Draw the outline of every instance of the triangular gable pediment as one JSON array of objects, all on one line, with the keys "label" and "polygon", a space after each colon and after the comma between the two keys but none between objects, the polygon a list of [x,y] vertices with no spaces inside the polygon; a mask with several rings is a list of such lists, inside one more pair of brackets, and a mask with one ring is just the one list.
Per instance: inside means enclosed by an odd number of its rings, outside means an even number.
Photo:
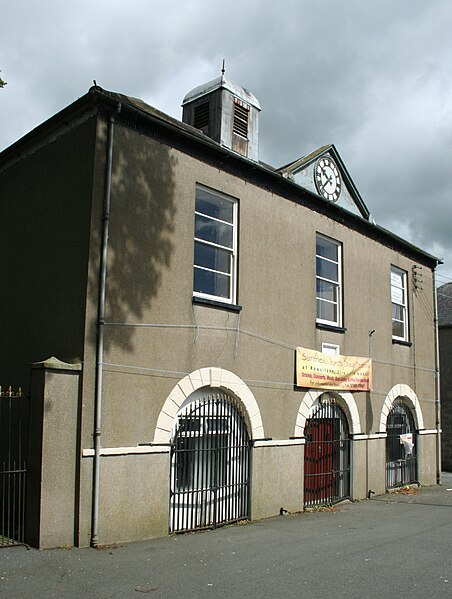
[{"label": "triangular gable pediment", "polygon": [[333,144],[320,147],[311,153],[277,170],[285,177],[292,180],[303,188],[307,189],[342,208],[360,216],[367,220],[372,220],[370,213],[360,195],[334,145]]}]

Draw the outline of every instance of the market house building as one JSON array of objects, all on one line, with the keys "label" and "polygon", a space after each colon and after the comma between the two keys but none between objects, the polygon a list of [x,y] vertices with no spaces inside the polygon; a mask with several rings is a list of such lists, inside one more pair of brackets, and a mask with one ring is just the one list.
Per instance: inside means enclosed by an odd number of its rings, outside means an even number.
[{"label": "market house building", "polygon": [[25,533],[28,543],[41,547],[114,543],[209,527],[244,519],[258,519],[350,498],[357,499],[406,483],[436,484],[439,473],[437,363],[435,350],[434,273],[439,260],[375,224],[334,145],[327,145],[279,169],[258,162],[260,104],[253,94],[223,76],[186,94],[181,123],[137,99],[95,87],[0,154],[2,245],[1,331],[2,382],[30,393]]}]

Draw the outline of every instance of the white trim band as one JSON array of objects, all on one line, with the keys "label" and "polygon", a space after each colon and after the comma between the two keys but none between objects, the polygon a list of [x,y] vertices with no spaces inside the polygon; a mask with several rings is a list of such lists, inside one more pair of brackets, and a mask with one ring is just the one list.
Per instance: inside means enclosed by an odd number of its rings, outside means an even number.
[{"label": "white trim band", "polygon": [[285,446],[298,446],[305,445],[306,442],[304,438],[302,439],[298,439],[276,440],[258,440],[254,442],[253,447],[262,447]]},{"label": "white trim band", "polygon": [[429,435],[438,434],[438,430],[436,429],[423,429],[417,431],[418,435]]},{"label": "white trim band", "polygon": [[[100,453],[101,456],[112,456],[129,455],[152,454],[158,453],[162,454],[170,452],[170,447],[166,445],[157,445],[153,446],[122,447],[110,448],[101,448]],[[82,449],[82,458],[94,457],[95,449]]]},{"label": "white trim band", "polygon": [[387,433],[382,433],[378,432],[380,433],[372,433],[368,435],[366,434],[360,434],[352,435],[352,437],[351,437],[353,441],[357,440],[358,441],[363,440],[384,439],[387,437]]}]

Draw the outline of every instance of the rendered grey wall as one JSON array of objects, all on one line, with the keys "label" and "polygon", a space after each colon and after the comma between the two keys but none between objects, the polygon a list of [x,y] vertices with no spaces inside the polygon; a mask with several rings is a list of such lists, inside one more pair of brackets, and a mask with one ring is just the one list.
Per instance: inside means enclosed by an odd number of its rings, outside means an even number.
[{"label": "rendered grey wall", "polygon": [[[118,128],[116,146],[107,281],[107,301],[108,321],[116,324],[108,327],[106,335],[106,360],[109,364],[105,381],[107,396],[105,441],[114,445],[145,438],[152,432],[160,409],[169,392],[183,374],[208,365],[220,366],[251,382],[270,435],[284,439],[292,434],[302,392],[290,388],[294,381],[294,348],[298,345],[320,350],[322,341],[338,343],[342,354],[367,356],[369,349],[369,331],[374,329],[374,394],[355,394],[364,432],[377,431],[384,398],[394,384],[403,382],[415,390],[425,411],[424,418],[426,428],[434,428],[434,412],[429,403],[433,396],[433,326],[420,304],[431,300],[431,274],[424,269],[425,283],[422,293],[409,299],[417,308],[414,322],[411,308],[411,325],[418,341],[409,346],[393,345],[391,335],[390,269],[392,263],[411,272],[411,260],[331,220],[188,157],[146,138]],[[221,309],[192,305],[194,199],[196,181],[239,198],[239,264],[238,301],[244,307],[239,315]],[[315,231],[342,241],[344,250],[344,324],[347,330],[343,334],[317,329],[315,323]],[[131,406],[144,407],[147,418],[137,426],[131,420],[134,411],[126,411],[125,418],[117,419],[126,388]],[[419,371],[412,372],[415,355]]]},{"label": "rendered grey wall", "polygon": [[380,438],[371,438],[366,442],[367,448],[367,486],[366,484],[367,492],[371,490],[377,495],[385,492],[386,482],[385,478],[386,458],[386,437]]},{"label": "rendered grey wall", "polygon": [[79,431],[80,365],[55,364],[51,362],[33,367],[30,403],[30,432],[27,480],[26,531],[26,543],[39,548],[73,546],[76,542],[78,530],[79,470]]},{"label": "rendered grey wall", "polygon": [[[390,270],[392,264],[407,270],[409,281],[413,260],[333,220],[153,140],[118,125],[115,134],[110,231],[107,274],[107,323],[105,341],[103,392],[102,447],[132,447],[152,441],[157,420],[168,395],[186,374],[211,365],[234,373],[250,387],[260,409],[265,437],[285,440],[294,435],[298,411],[307,390],[294,387],[295,346],[321,350],[322,341],[339,344],[342,355],[369,355],[369,331],[373,330],[374,386],[372,393],[354,393],[362,434],[379,433],[381,413],[386,396],[394,385],[404,383],[413,389],[419,399],[426,428],[434,428],[434,348],[431,271],[424,267],[424,286],[414,294],[409,284],[411,345],[392,344],[391,329]],[[239,200],[238,302],[242,307],[240,314],[217,308],[192,304],[194,203],[197,182]],[[343,243],[344,332],[321,330],[315,325],[315,239],[317,231]],[[83,448],[91,448],[95,357],[95,337],[100,199],[100,194],[92,215],[86,334],[85,340]],[[270,492],[265,500],[263,480],[280,480],[280,456],[287,458],[285,449],[275,448],[265,469],[258,469],[263,479],[253,478],[257,504],[263,505],[256,513],[272,513],[277,502]],[[365,447],[354,455],[353,492],[358,499],[367,494],[366,471],[370,463],[382,465],[379,457],[366,459]],[[99,528],[113,524],[114,505],[108,501],[108,479],[104,480],[101,501],[105,501]],[[125,494],[123,507],[140,520],[147,508],[138,509],[131,494]],[[133,537],[135,523],[124,520],[120,538]],[[132,470],[121,466],[122,485],[133,484]],[[101,189],[102,159],[95,168],[94,189]],[[302,489],[303,480],[302,455],[294,484]],[[89,509],[83,507],[84,529],[88,529]],[[88,467],[82,487],[89,489]],[[135,458],[125,455],[122,462],[133,464]],[[112,528],[104,538],[115,536]],[[162,503],[159,513],[169,509]]]},{"label": "rendered grey wall", "polygon": [[25,147],[15,161],[5,164],[0,161],[0,221],[5,232],[0,241],[0,277],[4,283],[0,297],[0,328],[2,332],[0,351],[3,384],[12,384],[27,389],[29,382],[29,364],[55,356],[65,361],[83,357],[85,302],[93,169],[95,124],[92,119],[51,138],[39,140],[39,145]]},{"label": "rendered grey wall", "polygon": [[101,463],[101,497],[99,535],[103,543],[134,540],[165,536],[168,532],[169,480],[169,451],[161,453],[142,455],[103,457]]},{"label": "rendered grey wall", "polygon": [[254,447],[252,451],[252,470],[253,474],[251,484],[251,515],[254,520],[278,515],[281,508],[289,512],[298,512],[303,510],[303,445],[299,444],[275,446],[269,441],[267,445]]},{"label": "rendered grey wall", "polygon": [[426,485],[433,485],[437,484],[436,458],[437,444],[436,434],[420,434],[418,437],[418,461],[419,483]]}]

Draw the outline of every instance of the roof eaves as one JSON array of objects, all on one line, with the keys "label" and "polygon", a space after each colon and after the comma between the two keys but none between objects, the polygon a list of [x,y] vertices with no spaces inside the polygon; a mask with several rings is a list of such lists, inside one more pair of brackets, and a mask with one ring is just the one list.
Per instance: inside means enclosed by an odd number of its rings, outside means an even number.
[{"label": "roof eaves", "polygon": [[74,121],[74,116],[78,114],[89,117],[97,112],[97,104],[89,90],[88,92],[40,124],[3,150],[0,154],[0,163],[7,163],[20,157],[27,149],[39,140],[43,140],[46,137],[52,137],[52,134],[59,134],[60,131],[71,127]]},{"label": "roof eaves", "polygon": [[[282,175],[281,169],[276,170],[265,164],[252,161],[221,145],[211,139],[199,130],[191,126],[181,122],[137,99],[114,92],[109,92],[95,85],[83,96],[34,129],[0,154],[0,160],[10,153],[17,152],[21,144],[26,144],[50,128],[59,126],[68,120],[70,116],[79,111],[92,111],[93,113],[100,108],[99,104],[103,103],[107,109],[114,110],[120,102],[123,110],[128,110],[140,115],[145,119],[163,126],[177,135],[181,135],[191,142],[195,141],[215,154],[221,154],[231,159],[236,163],[262,177],[268,177],[275,187],[281,185],[292,192],[290,196],[300,203],[306,203],[310,208],[326,214],[337,220],[354,222],[360,227],[376,232],[384,238],[392,240],[412,253],[423,256],[428,262],[439,265],[442,261],[389,231],[322,198],[310,190],[306,189]],[[319,153],[326,148],[334,148],[334,144],[320,148],[311,154]],[[272,187],[266,184],[267,188]]]},{"label": "roof eaves", "polygon": [[[364,226],[375,231],[384,238],[388,238],[405,248],[411,253],[418,254],[434,265],[441,264],[442,260],[428,253],[388,230],[329,201],[283,176],[280,168],[276,170],[264,163],[255,162],[214,141],[199,130],[161,112],[139,100],[115,93],[102,91],[108,98],[121,101],[130,108],[138,111],[146,117],[159,122],[163,122],[177,133],[185,135],[192,140],[194,138],[203,145],[208,147],[215,152],[220,152],[245,166],[270,177],[279,183],[289,186],[293,189],[296,189],[298,193],[313,199],[313,209],[317,205],[322,207],[322,211],[341,214],[344,219],[352,220],[358,222]],[[333,143],[319,148],[309,155],[309,161],[315,160],[315,157],[329,150],[334,151],[334,157],[338,159],[348,178],[350,178],[347,170],[335,148]],[[368,214],[367,208],[356,190],[357,195]]]},{"label": "roof eaves", "polygon": [[373,231],[383,238],[390,239],[398,245],[405,248],[409,252],[424,257],[432,266],[442,264],[443,260],[425,251],[388,230],[349,211],[342,207],[327,200],[310,190],[302,187],[290,179],[282,178],[286,184],[304,191],[308,195],[312,197],[316,204],[322,205],[327,212],[341,214],[344,220],[354,221],[357,225],[371,231]]},{"label": "roof eaves", "polygon": [[277,172],[285,173],[286,172],[292,172],[298,170],[299,167],[305,166],[317,159],[317,157],[329,150],[333,146],[332,144],[328,144],[318,148],[309,154],[301,157],[277,169],[276,168]]},{"label": "roof eaves", "polygon": [[341,170],[347,182],[347,186],[351,189],[363,218],[368,219],[370,218],[371,214],[362,198],[351,177],[340,155],[336,149],[334,144],[328,144],[318,148],[309,154],[276,170],[284,174],[290,173],[294,173],[298,170],[307,166],[315,161],[323,154],[329,153],[333,155],[334,159],[340,164]]},{"label": "roof eaves", "polygon": [[333,144],[331,147],[332,152],[336,161],[340,163],[341,169],[344,175],[347,182],[347,185],[352,192],[354,198],[357,202],[361,211],[366,219],[370,219],[371,214],[354,183],[354,182],[349,173],[345,164],[342,159],[340,155]]}]

